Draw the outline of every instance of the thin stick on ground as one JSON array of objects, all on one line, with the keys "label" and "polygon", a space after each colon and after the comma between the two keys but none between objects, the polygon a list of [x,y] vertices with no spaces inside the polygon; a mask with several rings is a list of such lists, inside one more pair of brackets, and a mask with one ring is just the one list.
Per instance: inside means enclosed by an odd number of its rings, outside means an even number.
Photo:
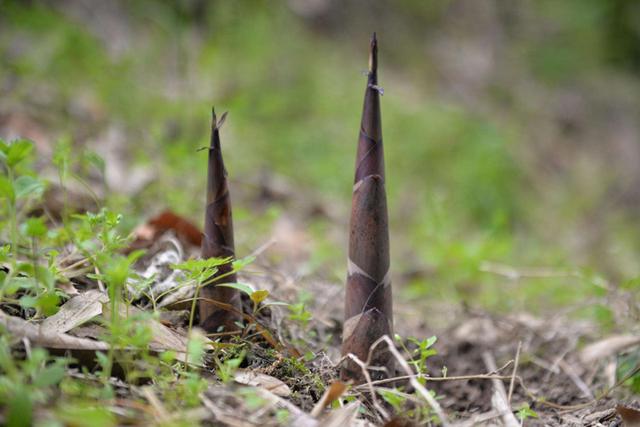
[{"label": "thin stick on ground", "polygon": [[[521,425],[514,416],[509,403],[504,385],[501,380],[493,379],[492,383],[494,391],[491,401],[495,410],[500,413],[503,423],[507,427],[518,427]],[[494,357],[488,352],[486,351],[481,355],[488,370],[493,371],[497,369]]]},{"label": "thin stick on ground", "polygon": [[382,407],[378,401],[375,389],[372,384],[371,377],[368,370],[369,366],[369,362],[364,362],[355,355],[351,353],[347,354],[347,358],[351,360],[360,367],[362,371],[362,375],[365,379],[365,383],[369,389],[374,407],[376,408],[381,415],[384,421],[388,421],[390,417],[387,411]]},{"label": "thin stick on ground", "polygon": [[[372,381],[372,385],[378,385],[407,380],[414,376],[419,379],[422,379],[428,382],[442,382],[457,381],[480,380],[490,380],[497,379],[506,380],[514,377],[511,375],[497,375],[497,373],[505,369],[511,365],[514,361],[510,361],[495,372],[491,372],[484,374],[474,374],[457,376],[435,377],[424,375],[418,375],[416,374],[399,376],[380,380]],[[514,376],[518,381],[522,381],[519,376]],[[355,386],[356,389],[364,387],[365,385]]]},{"label": "thin stick on ground", "polygon": [[370,366],[373,355],[379,345],[383,342],[387,344],[388,350],[399,364],[401,368],[406,374],[410,383],[414,388],[427,402],[440,421],[443,426],[448,426],[449,424],[448,420],[440,405],[433,396],[418,380],[416,375],[412,370],[407,362],[402,356],[390,337],[388,335],[384,335],[376,340],[372,345],[365,363],[366,366]]},{"label": "thin stick on ground", "polygon": [[522,342],[520,341],[517,348],[516,353],[513,370],[509,386],[507,401],[510,406],[515,383],[515,378],[516,378],[520,355],[522,344]]}]

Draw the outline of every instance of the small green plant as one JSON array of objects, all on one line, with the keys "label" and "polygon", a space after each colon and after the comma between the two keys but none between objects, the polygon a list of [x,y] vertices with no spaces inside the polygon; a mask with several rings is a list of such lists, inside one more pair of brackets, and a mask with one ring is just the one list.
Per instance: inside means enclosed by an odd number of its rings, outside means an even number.
[{"label": "small green plant", "polygon": [[303,301],[298,303],[289,305],[289,309],[290,313],[289,318],[290,319],[300,324],[302,328],[306,328],[312,318],[312,314],[306,309],[306,305]]},{"label": "small green plant", "polygon": [[538,418],[538,414],[533,410],[530,407],[528,403],[524,403],[519,409],[516,415],[520,420],[523,425],[526,419],[533,418]]},{"label": "small green plant", "polygon": [[[395,388],[385,388],[379,389],[380,394],[385,401],[392,407],[397,414],[402,414],[413,421],[417,425],[422,425],[428,422],[437,421],[437,418],[428,406],[416,404],[416,402],[420,402],[424,399],[414,391],[410,393],[406,392],[403,387],[397,387]],[[421,339],[410,337],[406,340],[396,334],[395,339],[408,356],[408,363],[413,366],[418,380],[424,386],[426,382],[425,376],[428,371],[427,362],[430,357],[438,353],[432,348],[437,339],[433,336],[426,339]],[[405,340],[415,348],[409,349],[405,343]],[[431,390],[430,392],[436,399],[435,395]]]},{"label": "small green plant", "polygon": [[[204,348],[201,340],[194,341],[193,328],[198,299],[202,288],[208,285],[213,281],[217,281],[229,276],[233,275],[250,261],[240,262],[233,262],[231,270],[221,274],[217,274],[218,270],[221,266],[228,265],[231,260],[230,258],[210,258],[206,259],[192,259],[179,264],[173,265],[172,268],[184,271],[186,275],[187,283],[195,285],[195,291],[191,303],[189,315],[188,332],[188,348],[197,348],[203,350],[196,356],[197,351],[188,351],[187,356],[186,365],[190,360],[200,364]],[[229,305],[228,309],[232,310],[236,308]],[[224,286],[230,286],[228,283]],[[194,354],[196,358],[193,360]]]},{"label": "small green plant", "polygon": [[230,382],[234,379],[234,375],[236,371],[240,366],[244,359],[246,354],[243,350],[238,356],[225,359],[224,361],[220,361],[217,357],[214,359],[217,366],[216,373],[222,382],[226,384]]},{"label": "small green plant", "polygon": [[[25,309],[37,309],[40,313],[51,314],[57,309],[58,296],[55,291],[53,278],[46,267],[41,266],[36,242],[47,233],[41,218],[27,218],[27,214],[36,200],[40,199],[46,187],[45,182],[38,178],[31,166],[30,155],[33,150],[33,142],[23,139],[12,141],[8,143],[0,138],[0,167],[3,172],[0,176],[0,217],[8,232],[8,244],[3,246],[0,252],[0,259],[9,261],[9,271],[0,274],[0,301],[6,296],[13,296],[22,290],[19,303]],[[25,262],[25,258],[31,261]]]},{"label": "small green plant", "polygon": [[259,313],[262,310],[268,307],[281,305],[282,306],[288,306],[289,304],[283,302],[277,301],[272,301],[266,304],[262,304],[270,295],[269,291],[265,290],[255,290],[251,285],[243,283],[229,283],[225,284],[217,285],[219,286],[233,288],[238,290],[248,295],[253,303],[253,307],[252,314],[255,315]]},{"label": "small green plant", "polygon": [[51,357],[46,350],[38,348],[33,349],[25,360],[21,361],[15,360],[9,350],[9,344],[6,336],[0,336],[0,402],[6,405],[5,424],[11,426],[31,426],[35,404],[47,402],[56,392],[55,387],[59,384],[65,375],[67,366],[72,360],[65,358]]},{"label": "small green plant", "polygon": [[403,349],[410,357],[408,361],[415,369],[419,382],[424,385],[426,382],[425,376],[428,372],[427,363],[427,359],[438,353],[433,347],[437,340],[437,336],[433,336],[422,340],[412,337],[407,338],[408,342],[414,345],[416,347],[411,350],[407,347],[403,339],[400,335],[396,334],[395,339]]}]

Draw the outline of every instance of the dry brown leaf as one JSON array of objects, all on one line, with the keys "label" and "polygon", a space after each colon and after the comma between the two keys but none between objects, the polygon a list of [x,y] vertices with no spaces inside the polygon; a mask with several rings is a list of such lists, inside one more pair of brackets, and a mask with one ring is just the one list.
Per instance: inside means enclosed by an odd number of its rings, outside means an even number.
[{"label": "dry brown leaf", "polygon": [[581,361],[585,364],[589,364],[605,358],[614,355],[627,348],[640,344],[640,336],[634,335],[615,335],[587,345],[581,352],[579,356]]},{"label": "dry brown leaf", "polygon": [[0,324],[6,328],[9,334],[18,339],[28,338],[34,345],[54,349],[83,350],[108,350],[109,346],[105,342],[75,337],[64,333],[43,331],[40,325],[32,323],[20,318],[8,315],[0,311]]},{"label": "dry brown leaf", "polygon": [[317,417],[321,414],[322,410],[326,407],[332,402],[341,396],[345,392],[347,388],[346,384],[340,381],[334,381],[325,391],[321,398],[314,407],[310,414],[314,417]]},{"label": "dry brown leaf", "polygon": [[[93,318],[101,314],[108,318],[109,303],[109,297],[96,290],[91,290],[71,299],[63,305],[58,313],[44,320],[39,328],[43,333],[54,334],[67,332]],[[149,346],[154,350],[171,350],[182,352],[186,351],[187,340],[186,336],[181,335],[154,319],[143,320],[149,325],[152,332],[152,340]],[[143,313],[143,311],[135,307],[122,304],[119,307],[120,316],[126,317]]]},{"label": "dry brown leaf", "polygon": [[137,227],[134,231],[135,240],[130,247],[128,251],[150,246],[153,243],[163,234],[167,231],[172,230],[178,238],[185,246],[191,245],[199,248],[202,238],[202,233],[199,228],[186,218],[176,214],[168,209],[156,216],[151,218],[145,223]]},{"label": "dry brown leaf", "polygon": [[45,319],[40,326],[43,332],[48,333],[65,333],[101,314],[103,305],[109,301],[108,296],[97,290],[90,290],[72,298],[62,305],[56,314]]},{"label": "dry brown leaf", "polygon": [[285,397],[291,394],[290,388],[282,381],[274,377],[261,373],[245,369],[238,369],[235,373],[234,377],[235,381],[241,384],[250,385],[263,388],[279,396]]},{"label": "dry brown leaf", "polygon": [[624,427],[640,427],[640,410],[621,405],[616,405],[616,409],[617,413],[621,416],[624,422]]}]

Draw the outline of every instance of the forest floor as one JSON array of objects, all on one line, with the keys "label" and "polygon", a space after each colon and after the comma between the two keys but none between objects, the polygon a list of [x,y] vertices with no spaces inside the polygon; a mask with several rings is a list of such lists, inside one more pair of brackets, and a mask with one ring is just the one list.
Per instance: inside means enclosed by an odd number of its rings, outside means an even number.
[{"label": "forest floor", "polygon": [[[34,419],[40,422],[54,418],[75,425],[73,418],[85,413],[93,423],[185,425],[192,424],[326,426],[371,425],[553,425],[615,426],[640,415],[623,386],[638,370],[633,353],[626,352],[640,341],[635,335],[600,336],[596,324],[570,318],[576,306],[542,319],[524,312],[498,316],[472,308],[436,305],[418,312],[404,301],[396,310],[395,323],[405,336],[397,335],[381,345],[393,345],[397,369],[388,380],[356,385],[343,384],[339,379],[342,286],[321,278],[298,277],[286,266],[263,260],[263,253],[272,250],[270,241],[242,262],[239,282],[243,283],[245,320],[242,334],[230,340],[215,335],[207,337],[190,326],[194,289],[193,268],[188,265],[198,254],[199,228],[177,215],[166,212],[137,227],[121,253],[145,249],[145,254],[133,263],[127,277],[125,305],[117,309],[108,304],[111,286],[102,282],[110,278],[98,275],[96,265],[72,244],[59,248],[59,272],[69,280],[59,285],[62,298],[60,310],[48,317],[19,301],[24,289],[0,305],[0,324],[8,332],[15,360],[33,358],[33,348],[43,346],[54,356],[66,356],[63,375],[45,384],[57,386],[34,406]],[[104,414],[85,412],[93,405],[85,400],[76,410],[64,406],[86,393],[96,403],[103,399]],[[112,310],[118,311],[121,323],[113,323]],[[621,307],[627,303],[622,299],[607,303]],[[443,319],[435,328],[428,319]],[[30,372],[25,368],[26,375],[50,375]],[[436,399],[425,398],[425,390]]]}]

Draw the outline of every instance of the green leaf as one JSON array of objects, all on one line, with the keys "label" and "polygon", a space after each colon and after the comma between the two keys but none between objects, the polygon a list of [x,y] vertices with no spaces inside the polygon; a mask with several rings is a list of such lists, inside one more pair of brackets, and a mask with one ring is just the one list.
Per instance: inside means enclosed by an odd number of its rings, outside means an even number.
[{"label": "green leaf", "polygon": [[257,259],[253,256],[247,256],[247,257],[239,259],[234,260],[232,264],[234,270],[237,271],[242,269],[253,262]]},{"label": "green leaf", "polygon": [[105,406],[91,406],[92,404],[88,402],[79,402],[72,406],[65,406],[58,410],[57,414],[62,421],[69,425],[81,427],[110,427],[116,425],[116,418]]},{"label": "green leaf", "polygon": [[206,351],[206,344],[207,338],[203,335],[192,331],[188,343],[187,347],[188,361],[193,364],[201,365]]},{"label": "green leaf", "polygon": [[46,316],[50,316],[54,314],[58,311],[58,306],[60,302],[60,299],[58,295],[52,292],[47,292],[38,297],[37,306],[42,312]]},{"label": "green leaf", "polygon": [[104,175],[105,171],[105,162],[103,158],[96,153],[92,151],[86,151],[84,154],[84,160],[89,164],[93,166],[97,169]]},{"label": "green leaf", "polygon": [[54,289],[55,281],[55,277],[52,271],[46,267],[41,265],[35,266],[34,274],[34,278],[37,278],[38,282],[43,285],[47,290],[51,291]]},{"label": "green leaf", "polygon": [[517,417],[522,421],[528,418],[538,418],[538,414],[530,408],[528,403],[524,403],[517,413]]},{"label": "green leaf", "polygon": [[59,383],[63,378],[66,372],[64,366],[58,365],[52,365],[40,371],[33,382],[33,385],[37,387],[46,387],[55,385]]},{"label": "green leaf", "polygon": [[174,351],[170,350],[169,351],[165,351],[159,354],[159,359],[165,363],[169,364],[173,362],[174,358],[175,360],[178,354]]},{"label": "green leaf", "polygon": [[218,286],[226,287],[236,289],[247,294],[251,296],[255,291],[250,285],[242,283],[226,283],[217,285]]},{"label": "green leaf", "polygon": [[4,286],[4,291],[6,295],[14,295],[18,290],[23,289],[31,289],[35,287],[35,282],[32,278],[22,277],[12,277]]},{"label": "green leaf", "polygon": [[39,197],[44,191],[45,187],[43,182],[37,179],[27,175],[18,177],[15,181],[14,188],[16,198],[23,198],[29,196]]},{"label": "green leaf", "polygon": [[23,140],[17,140],[9,144],[7,153],[6,154],[6,162],[9,167],[12,167],[19,163],[23,160],[29,155],[33,148],[33,143],[30,141],[22,139]]},{"label": "green leaf", "polygon": [[174,269],[178,269],[189,273],[192,278],[205,273],[211,275],[217,271],[216,267],[229,263],[231,260],[231,256],[226,258],[191,259],[179,264],[173,264],[170,266]]},{"label": "green leaf", "polygon": [[103,253],[98,256],[98,261],[102,271],[102,279],[107,282],[109,289],[109,294],[110,298],[114,298],[122,288],[126,282],[130,274],[131,265],[135,262],[136,257],[140,255],[139,253],[132,257],[125,257],[121,255],[115,255],[111,253]]},{"label": "green leaf", "polygon": [[26,221],[25,226],[25,234],[30,237],[40,237],[45,235],[47,231],[47,228],[44,222],[43,218],[31,217]]},{"label": "green leaf", "polygon": [[10,252],[10,245],[6,244],[7,245],[0,246],[0,262],[8,259]]},{"label": "green leaf", "polygon": [[96,360],[102,369],[102,370],[106,370],[110,364],[109,358],[108,357],[105,353],[101,352],[95,352]]},{"label": "green leaf", "polygon": [[69,168],[69,161],[71,154],[71,142],[67,137],[58,142],[54,148],[52,160],[53,164],[57,166],[60,177],[63,182],[65,181],[68,174]]},{"label": "green leaf", "polygon": [[38,301],[35,297],[27,295],[20,297],[20,306],[23,308],[32,308],[36,307]]},{"label": "green leaf", "polygon": [[9,148],[9,144],[8,144],[3,140],[5,139],[0,138],[0,159],[6,159],[6,155],[8,152]]},{"label": "green leaf", "polygon": [[387,390],[380,389],[379,391],[385,401],[391,405],[396,411],[400,411],[405,403],[406,399],[405,397],[392,392]]},{"label": "green leaf", "polygon": [[288,308],[291,314],[289,316],[290,319],[301,323],[305,327],[312,318],[312,314],[308,311],[307,311],[304,303],[298,303],[296,304],[289,304]]},{"label": "green leaf", "polygon": [[33,407],[33,403],[29,392],[24,386],[20,386],[6,404],[7,411],[5,420],[7,427],[27,427],[31,425],[32,421]]},{"label": "green leaf", "polygon": [[258,304],[265,300],[269,295],[269,291],[265,290],[256,290],[250,294],[250,299],[256,304]]}]

